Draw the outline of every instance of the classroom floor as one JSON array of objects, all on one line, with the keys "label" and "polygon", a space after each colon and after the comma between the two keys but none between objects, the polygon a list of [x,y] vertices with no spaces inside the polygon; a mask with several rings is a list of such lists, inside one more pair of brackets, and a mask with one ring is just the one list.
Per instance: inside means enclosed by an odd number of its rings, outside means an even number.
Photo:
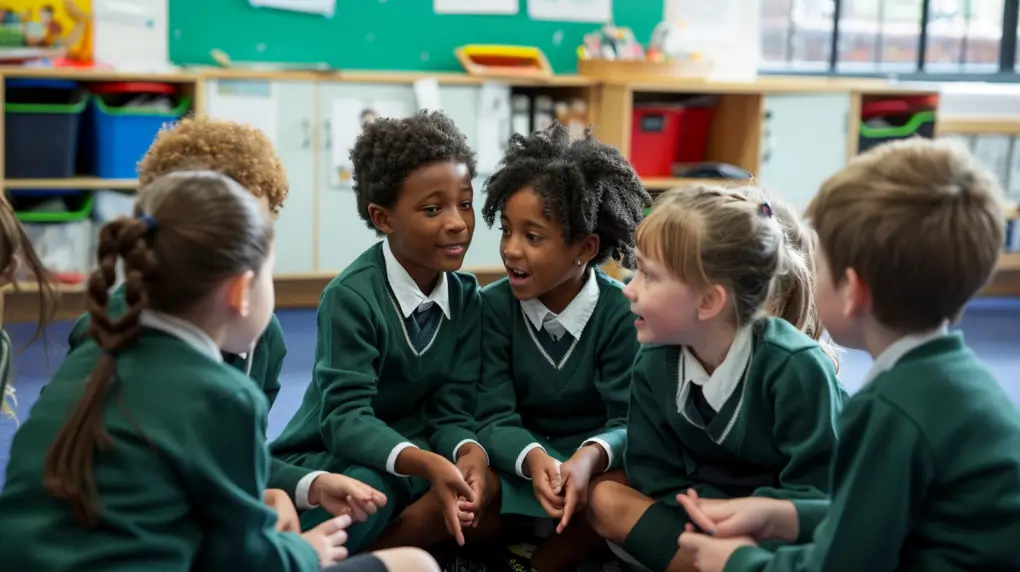
[{"label": "classroom floor", "polygon": [[[966,340],[993,371],[1006,390],[1013,403],[1020,407],[1020,299],[1002,301],[980,300],[967,309],[962,326]],[[281,379],[282,389],[270,414],[269,437],[273,438],[280,432],[298,406],[309,380],[313,362],[315,330],[315,314],[310,309],[278,312],[289,348]],[[14,357],[15,383],[17,389],[19,417],[25,418],[52,370],[66,352],[66,340],[71,324],[62,322],[52,326],[47,336],[48,346],[36,343]],[[856,392],[870,364],[870,358],[861,352],[847,351],[840,354],[841,365],[840,376],[849,391]],[[0,420],[0,489],[4,483],[11,439],[16,427],[11,420]],[[31,335],[33,327],[19,324],[7,328],[16,349],[20,348]],[[48,350],[48,362],[44,350]]]}]

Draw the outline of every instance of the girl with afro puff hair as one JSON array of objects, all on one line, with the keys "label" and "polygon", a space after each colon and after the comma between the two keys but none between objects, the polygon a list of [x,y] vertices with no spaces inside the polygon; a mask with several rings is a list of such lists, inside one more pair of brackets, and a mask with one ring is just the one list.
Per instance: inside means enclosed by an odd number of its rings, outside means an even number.
[{"label": "girl with afro puff hair", "polygon": [[[488,181],[482,215],[490,228],[498,218],[502,233],[500,253],[509,275],[482,291],[482,377],[478,398],[479,436],[497,470],[501,484],[501,514],[554,519],[556,532],[539,545],[531,558],[530,567],[541,572],[563,571],[604,545],[576,511],[583,509],[590,481],[608,472],[620,472],[625,442],[630,370],[638,350],[634,321],[620,283],[605,274],[598,266],[613,259],[628,267],[633,263],[635,230],[651,200],[630,163],[615,149],[594,139],[589,131],[583,139],[571,142],[566,127],[558,124],[528,136],[514,135],[499,170]],[[517,556],[509,555],[511,569],[529,569]]]},{"label": "girl with afro puff hair", "polygon": [[[385,493],[388,502],[366,521],[350,527],[348,545],[352,552],[406,545],[428,547],[453,537],[461,545],[491,497],[496,478],[488,466],[488,457],[475,436],[474,406],[480,369],[480,299],[476,277],[459,271],[474,231],[474,153],[452,121],[443,114],[422,112],[406,119],[379,118],[365,126],[351,150],[354,188],[360,216],[383,240],[369,248],[325,287],[320,300],[313,377],[300,408],[271,447],[274,455],[299,466],[344,473]],[[307,527],[328,518],[326,511],[312,511],[301,517]]]}]

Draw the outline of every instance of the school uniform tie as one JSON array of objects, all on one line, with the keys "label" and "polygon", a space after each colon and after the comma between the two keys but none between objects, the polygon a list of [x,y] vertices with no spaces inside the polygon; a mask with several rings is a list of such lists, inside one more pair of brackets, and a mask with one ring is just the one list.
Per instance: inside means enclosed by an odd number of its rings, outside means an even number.
[{"label": "school uniform tie", "polygon": [[442,309],[436,303],[429,303],[418,307],[405,321],[408,327],[408,332],[413,346],[416,351],[420,353],[424,350],[432,339],[443,317]]},{"label": "school uniform tie", "polygon": [[559,364],[573,344],[574,338],[560,323],[555,317],[548,316],[543,321],[542,329],[537,332],[537,337],[541,345],[549,357],[554,363]]}]

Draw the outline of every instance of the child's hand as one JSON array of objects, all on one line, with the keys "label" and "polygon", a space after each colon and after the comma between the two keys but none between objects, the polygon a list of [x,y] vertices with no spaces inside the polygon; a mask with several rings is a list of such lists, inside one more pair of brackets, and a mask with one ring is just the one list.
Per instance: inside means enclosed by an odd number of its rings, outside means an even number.
[{"label": "child's hand", "polygon": [[474,492],[474,500],[470,501],[462,497],[459,501],[459,518],[462,526],[478,527],[478,515],[483,505],[488,493],[487,477],[488,467],[487,458],[484,451],[478,445],[470,444],[463,445],[465,449],[469,448],[465,453],[461,455],[456,464],[460,470],[465,480]]},{"label": "child's hand", "polygon": [[695,568],[700,572],[723,572],[728,560],[737,549],[744,546],[756,546],[755,540],[745,536],[721,539],[694,532],[684,532],[678,539],[678,545],[681,550],[689,552],[692,558]]},{"label": "child's hand", "polygon": [[320,566],[325,567],[345,559],[348,555],[348,550],[344,545],[348,537],[346,529],[352,522],[350,515],[344,515],[324,522],[311,530],[302,534],[302,538],[316,550],[319,556]]},{"label": "child's hand", "polygon": [[760,541],[773,539],[794,542],[798,535],[798,521],[795,507],[791,501],[759,497],[750,497],[726,500],[702,499],[692,488],[687,493],[677,495],[677,500],[687,513],[692,522],[704,532],[718,538],[748,536]]},{"label": "child's hand", "polygon": [[574,513],[585,508],[587,504],[587,495],[592,469],[589,462],[576,454],[560,465],[559,470],[562,481],[562,487],[564,499],[564,505],[562,517],[556,528],[557,534],[562,534]]},{"label": "child's hand", "polygon": [[308,500],[311,505],[320,505],[332,515],[337,516],[348,514],[356,521],[367,521],[368,515],[375,514],[379,507],[384,506],[387,500],[384,494],[367,485],[349,477],[339,474],[330,473],[319,475],[313,480],[308,492]]},{"label": "child's hand", "polygon": [[[462,499],[469,503],[475,503],[475,492],[466,481],[460,469],[452,463],[440,456],[434,455],[428,464],[427,475],[433,489],[444,506],[444,518],[448,532],[455,538],[459,546],[463,546],[465,542],[461,524],[462,516],[459,509],[459,505]],[[462,519],[467,519],[466,514]]]},{"label": "child's hand", "polygon": [[266,489],[263,494],[263,502],[275,511],[277,516],[276,530],[282,532],[286,531],[290,532],[301,533],[298,514],[295,505],[284,491],[279,489]]},{"label": "child's hand", "polygon": [[528,454],[526,459],[536,498],[548,515],[556,520],[563,517],[564,499],[561,495],[562,489],[562,480],[560,472],[561,463],[549,455],[541,448],[534,448]]}]

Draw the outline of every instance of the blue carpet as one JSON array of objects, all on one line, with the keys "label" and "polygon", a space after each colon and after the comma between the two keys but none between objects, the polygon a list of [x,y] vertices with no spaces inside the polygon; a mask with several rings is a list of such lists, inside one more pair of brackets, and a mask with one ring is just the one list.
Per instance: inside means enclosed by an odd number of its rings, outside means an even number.
[{"label": "blue carpet", "polygon": [[[993,371],[1015,404],[1020,408],[1020,299],[1012,300],[979,300],[969,308],[961,324],[967,341]],[[296,310],[278,312],[289,349],[281,378],[282,389],[270,414],[269,433],[271,439],[280,432],[300,403],[312,369],[316,327],[314,311]],[[66,339],[71,323],[57,323],[50,328],[46,337],[47,343],[37,342],[14,356],[15,382],[19,401],[18,414],[21,419],[26,418],[42,387],[66,351]],[[849,391],[856,391],[870,364],[870,358],[862,352],[846,351],[840,355],[840,376]],[[12,420],[0,420],[0,489],[4,481],[11,439],[16,428]],[[20,324],[7,328],[17,349],[29,339],[34,328],[29,325]]]}]

